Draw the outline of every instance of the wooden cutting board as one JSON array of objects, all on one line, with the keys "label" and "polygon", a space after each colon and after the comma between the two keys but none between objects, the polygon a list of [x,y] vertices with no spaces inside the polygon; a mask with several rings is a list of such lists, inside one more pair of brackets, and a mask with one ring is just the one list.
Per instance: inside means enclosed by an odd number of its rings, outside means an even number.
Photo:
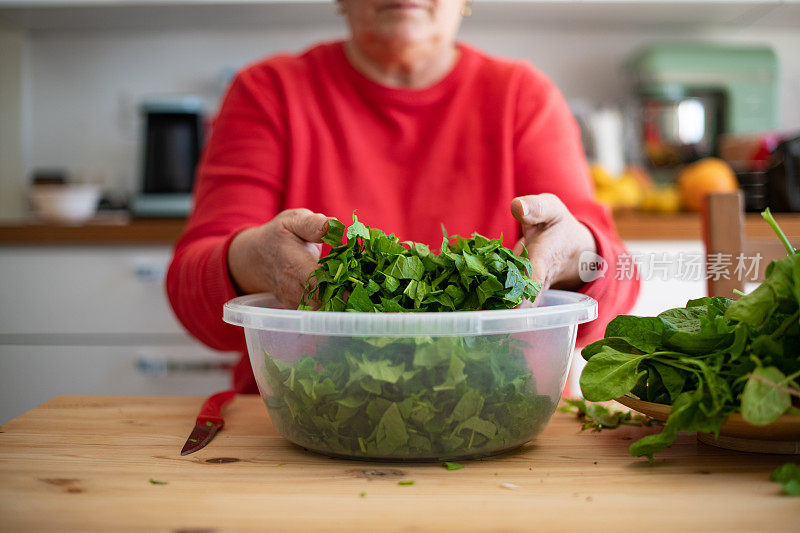
[{"label": "wooden cutting board", "polygon": [[[226,411],[226,427],[204,450],[182,458],[178,453],[192,426],[203,398],[61,396],[0,427],[0,531],[120,531],[131,530],[185,532],[321,530],[502,531],[566,530],[573,531],[674,531],[678,530],[799,531],[800,499],[779,495],[779,485],[768,480],[770,471],[789,458],[728,451],[698,443],[693,435],[684,435],[652,465],[627,454],[627,445],[654,428],[626,427],[599,433],[583,432],[573,416],[558,412],[545,432],[535,441],[514,452],[493,458],[466,462],[463,470],[448,471],[438,464],[381,464],[325,458],[289,444],[274,431],[259,397],[239,397]],[[402,480],[415,480],[413,485],[397,485]],[[163,485],[150,484],[150,479],[167,482]]]}]

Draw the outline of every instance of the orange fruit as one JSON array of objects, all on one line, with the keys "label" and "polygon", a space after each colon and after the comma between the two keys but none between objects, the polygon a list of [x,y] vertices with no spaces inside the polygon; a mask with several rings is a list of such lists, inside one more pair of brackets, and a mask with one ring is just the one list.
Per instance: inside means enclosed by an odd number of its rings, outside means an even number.
[{"label": "orange fruit", "polygon": [[721,159],[715,158],[705,158],[689,165],[680,173],[678,180],[678,186],[683,204],[687,209],[700,212],[706,195],[713,192],[735,192],[738,188],[738,183],[731,167]]},{"label": "orange fruit", "polygon": [[640,186],[644,189],[649,189],[654,187],[655,185],[652,179],[645,169],[639,166],[635,165],[629,165],[625,170],[623,176],[630,176],[637,180]]},{"label": "orange fruit", "polygon": [[614,208],[616,203],[616,199],[614,193],[611,189],[607,188],[597,189],[595,198],[597,202],[606,206],[612,209]]},{"label": "orange fruit", "polygon": [[630,175],[624,175],[618,179],[613,188],[616,199],[616,206],[626,208],[633,208],[637,207],[641,204],[643,197],[643,189],[638,180],[634,177]]},{"label": "orange fruit", "polygon": [[598,163],[594,163],[590,165],[590,171],[595,187],[600,188],[611,186],[616,181],[615,177],[611,175],[607,169]]},{"label": "orange fruit", "polygon": [[681,206],[681,201],[679,191],[674,187],[667,187],[665,188],[658,188],[646,189],[643,200],[640,207],[643,211],[666,213],[671,213],[679,211]]}]

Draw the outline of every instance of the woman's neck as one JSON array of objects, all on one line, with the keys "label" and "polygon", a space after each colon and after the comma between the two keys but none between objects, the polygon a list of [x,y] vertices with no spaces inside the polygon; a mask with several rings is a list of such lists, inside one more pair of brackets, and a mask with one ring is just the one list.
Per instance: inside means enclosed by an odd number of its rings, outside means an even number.
[{"label": "woman's neck", "polygon": [[356,69],[370,79],[382,85],[397,88],[419,89],[433,85],[445,77],[455,65],[460,52],[458,48],[450,44],[440,49],[432,48],[428,45],[417,47],[405,47],[400,51],[360,45],[350,39],[345,43],[344,48],[347,58]]}]

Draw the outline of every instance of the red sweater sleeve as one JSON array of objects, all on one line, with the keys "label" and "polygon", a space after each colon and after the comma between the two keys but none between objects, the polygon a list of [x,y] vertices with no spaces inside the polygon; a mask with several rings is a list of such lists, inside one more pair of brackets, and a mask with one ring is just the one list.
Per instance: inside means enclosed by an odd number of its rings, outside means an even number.
[{"label": "red sweater sleeve", "polygon": [[618,314],[628,312],[635,303],[639,289],[639,279],[617,279],[617,258],[627,251],[619,237],[608,209],[594,201],[594,192],[581,142],[579,129],[561,93],[550,80],[526,63],[521,63],[514,146],[517,195],[553,193],[563,201],[572,214],[592,232],[595,238],[598,253],[609,264],[605,276],[587,284],[579,291],[599,301],[599,319],[579,327],[577,345],[584,345],[603,336],[607,323]]},{"label": "red sweater sleeve", "polygon": [[242,328],[225,324],[221,319],[223,303],[236,296],[227,268],[227,251],[232,238],[243,229],[263,224],[275,216],[281,207],[283,193],[284,155],[282,147],[285,122],[281,116],[281,106],[276,105],[278,91],[269,92],[270,87],[275,87],[269,71],[248,69],[237,75],[225,96],[197,171],[194,192],[194,207],[184,232],[176,244],[166,281],[166,290],[176,316],[191,333],[210,347],[220,350],[245,350]]}]

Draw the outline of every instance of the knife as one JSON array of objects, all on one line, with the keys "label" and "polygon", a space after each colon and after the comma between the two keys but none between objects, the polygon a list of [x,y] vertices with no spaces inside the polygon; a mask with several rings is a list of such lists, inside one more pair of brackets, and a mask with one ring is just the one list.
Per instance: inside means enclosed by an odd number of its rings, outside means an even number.
[{"label": "knife", "polygon": [[233,389],[212,394],[203,404],[196,420],[196,424],[183,447],[179,455],[184,456],[193,453],[203,448],[212,440],[215,435],[224,425],[224,421],[221,415],[221,411],[224,406],[234,399],[236,393]]}]

